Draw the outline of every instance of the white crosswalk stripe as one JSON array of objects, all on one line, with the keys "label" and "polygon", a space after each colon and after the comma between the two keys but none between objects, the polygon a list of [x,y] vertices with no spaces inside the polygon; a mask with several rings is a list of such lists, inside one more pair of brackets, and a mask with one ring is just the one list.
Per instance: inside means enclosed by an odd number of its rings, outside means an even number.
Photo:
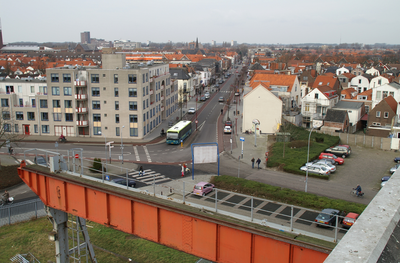
[{"label": "white crosswalk stripe", "polygon": [[144,175],[140,176],[139,173],[139,171],[132,171],[128,173],[130,177],[134,178],[135,180],[146,184],[149,185],[153,184],[153,182],[156,183],[171,181],[172,181],[172,179],[167,177],[166,176],[156,172],[149,169],[145,170],[144,171]]},{"label": "white crosswalk stripe", "polygon": [[136,161],[140,161],[140,157],[138,151],[137,146],[135,146],[133,147],[136,159]]},{"label": "white crosswalk stripe", "polygon": [[146,146],[143,146],[145,152],[148,162],[152,163],[150,162],[152,162],[150,155]]},{"label": "white crosswalk stripe", "polygon": [[[33,165],[34,163],[34,162],[28,159],[26,159],[27,166],[28,165]],[[17,159],[19,163],[21,163],[23,159]]]}]

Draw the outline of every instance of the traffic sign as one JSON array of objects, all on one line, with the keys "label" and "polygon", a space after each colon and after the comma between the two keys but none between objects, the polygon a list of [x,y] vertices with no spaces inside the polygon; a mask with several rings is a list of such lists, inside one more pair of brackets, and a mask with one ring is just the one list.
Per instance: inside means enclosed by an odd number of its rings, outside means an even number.
[{"label": "traffic sign", "polygon": [[196,120],[195,122],[197,125],[198,121],[198,120]]},{"label": "traffic sign", "polygon": [[245,141],[245,138],[244,137],[240,137],[240,141]]},{"label": "traffic sign", "polygon": [[109,145],[115,142],[113,141],[109,141],[111,142],[107,142],[106,145]]},{"label": "traffic sign", "polygon": [[75,157],[77,160],[79,158],[79,154],[75,154],[74,158]]},{"label": "traffic sign", "polygon": [[110,179],[109,175],[106,175],[105,178],[108,182]]}]

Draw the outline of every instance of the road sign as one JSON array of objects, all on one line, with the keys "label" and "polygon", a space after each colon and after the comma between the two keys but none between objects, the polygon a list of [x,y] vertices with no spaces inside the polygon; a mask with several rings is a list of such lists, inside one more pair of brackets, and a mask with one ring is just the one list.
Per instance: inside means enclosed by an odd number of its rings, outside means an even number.
[{"label": "road sign", "polygon": [[106,175],[105,178],[108,182],[110,179],[109,175]]},{"label": "road sign", "polygon": [[111,142],[107,142],[106,145],[109,145],[115,142],[113,141],[109,141]]},{"label": "road sign", "polygon": [[244,137],[240,137],[240,141],[245,141],[245,138]]},{"label": "road sign", "polygon": [[198,120],[196,120],[195,122],[197,125],[198,121]]},{"label": "road sign", "polygon": [[75,157],[77,160],[79,158],[79,154],[75,154],[74,158]]}]

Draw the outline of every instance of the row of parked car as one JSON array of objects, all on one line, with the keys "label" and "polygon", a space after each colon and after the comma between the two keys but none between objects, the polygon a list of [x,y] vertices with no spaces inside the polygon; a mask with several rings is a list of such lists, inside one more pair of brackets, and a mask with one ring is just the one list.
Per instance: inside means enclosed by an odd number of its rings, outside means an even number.
[{"label": "row of parked car", "polygon": [[[396,171],[400,166],[400,157],[396,157],[394,160],[394,161],[396,164],[394,167],[390,168],[391,169],[389,171],[391,175],[396,172]],[[391,176],[385,176],[381,178],[381,187],[383,187],[387,182],[389,180]]]},{"label": "row of parked car", "polygon": [[[344,163],[344,159],[350,155],[351,151],[351,147],[348,145],[339,145],[327,149],[319,155],[318,159],[307,163],[299,169],[302,171],[308,171],[308,173],[312,173],[322,175],[329,175],[336,171],[336,164],[343,165]],[[339,157],[335,154],[339,153],[341,157]]]}]

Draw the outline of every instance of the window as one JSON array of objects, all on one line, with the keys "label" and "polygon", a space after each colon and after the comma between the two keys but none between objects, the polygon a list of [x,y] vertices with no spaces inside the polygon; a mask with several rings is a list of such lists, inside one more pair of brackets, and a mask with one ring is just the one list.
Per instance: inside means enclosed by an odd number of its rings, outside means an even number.
[{"label": "window", "polygon": [[381,85],[382,81],[380,78],[378,81],[378,85]]},{"label": "window", "polygon": [[119,123],[120,122],[119,118],[119,114],[115,114],[115,123]]},{"label": "window", "polygon": [[100,101],[92,101],[92,109],[100,110]]},{"label": "window", "polygon": [[137,137],[138,135],[138,128],[130,128],[130,136],[134,136]]},{"label": "window", "polygon": [[116,127],[116,136],[120,136],[120,127]]},{"label": "window", "polygon": [[72,108],[72,100],[65,100],[64,103],[64,105],[65,103],[64,108]]},{"label": "window", "polygon": [[60,91],[59,87],[52,87],[52,95],[60,96],[58,95],[60,95]]},{"label": "window", "polygon": [[119,101],[115,101],[115,110],[119,110]]},{"label": "window", "polygon": [[114,96],[117,97],[119,96],[119,89],[118,88],[114,88]]},{"label": "window", "polygon": [[44,100],[42,100],[41,98],[40,103],[40,108],[48,108],[48,104],[47,100],[42,99]]},{"label": "window", "polygon": [[361,84],[361,79],[359,79],[359,84]]},{"label": "window", "polygon": [[136,84],[137,82],[137,75],[135,74],[129,74],[128,77],[128,83],[131,84]]},{"label": "window", "polygon": [[59,82],[59,77],[58,73],[51,73],[51,82]]},{"label": "window", "polygon": [[138,118],[137,115],[129,115],[129,122],[132,123],[137,123],[138,122]]},{"label": "window", "polygon": [[389,112],[384,112],[384,118],[388,118],[389,116]]},{"label": "window", "polygon": [[6,86],[6,94],[14,93],[14,87],[12,86]]},{"label": "window", "polygon": [[92,87],[92,96],[96,97],[100,96],[100,89],[97,87]]},{"label": "window", "polygon": [[381,112],[379,111],[376,112],[376,117],[378,117],[379,118],[381,114]]},{"label": "window", "polygon": [[27,112],[27,119],[30,120],[34,121],[35,119],[35,112]]},{"label": "window", "polygon": [[42,112],[41,115],[41,120],[44,121],[49,121],[48,113],[46,112]]},{"label": "window", "polygon": [[42,125],[42,133],[50,133],[49,125]]},{"label": "window", "polygon": [[129,110],[137,110],[137,102],[130,101],[129,104]]},{"label": "window", "polygon": [[118,83],[118,74],[114,74],[114,83]]},{"label": "window", "polygon": [[91,83],[99,83],[99,74],[91,74]]},{"label": "window", "polygon": [[31,99],[31,101],[32,107],[36,107],[36,99]]},{"label": "window", "polygon": [[100,122],[101,120],[101,114],[93,114],[93,122]]},{"label": "window", "polygon": [[16,112],[16,120],[23,120],[24,119],[23,114],[23,112]]},{"label": "window", "polygon": [[145,74],[142,74],[143,83],[145,83],[146,79],[145,78]]},{"label": "window", "polygon": [[316,93],[315,94],[315,99],[318,99],[318,95],[320,94]]},{"label": "window", "polygon": [[146,73],[146,82],[148,82],[148,73]]},{"label": "window", "polygon": [[388,91],[383,91],[382,94],[382,99],[386,99],[384,98],[388,97]]},{"label": "window", "polygon": [[381,91],[377,91],[376,94],[376,98],[377,100],[381,100]]},{"label": "window", "polygon": [[365,112],[368,113],[369,111],[369,106],[367,105],[365,105]]},{"label": "window", "polygon": [[394,92],[389,92],[389,95],[393,97],[394,97]]},{"label": "window", "polygon": [[60,108],[61,107],[60,104],[60,100],[53,100],[53,108]]},{"label": "window", "polygon": [[72,94],[72,90],[71,87],[64,87],[64,95],[69,96],[73,95]]},{"label": "window", "polygon": [[33,86],[30,87],[30,92],[33,93],[35,93],[35,87]]},{"label": "window", "polygon": [[53,117],[54,121],[61,121],[62,115],[61,113],[53,113]]},{"label": "window", "polygon": [[137,89],[135,88],[129,88],[129,97],[137,97]]},{"label": "window", "polygon": [[305,111],[308,111],[306,112],[310,111],[310,106],[311,105],[307,104],[305,106]]},{"label": "window", "polygon": [[15,124],[14,128],[15,126],[15,132],[18,133],[19,132],[19,128],[18,124]]},{"label": "window", "polygon": [[71,113],[65,113],[65,121],[68,122],[72,122],[73,120],[73,114]]},{"label": "window", "polygon": [[39,86],[39,93],[42,95],[47,95],[47,87],[45,86]]},{"label": "window", "polygon": [[2,113],[4,121],[5,120],[10,120],[10,112],[8,111],[3,111]]},{"label": "window", "polygon": [[143,87],[143,96],[145,96],[145,87]]},{"label": "window", "polygon": [[1,99],[1,106],[4,107],[9,107],[8,99]]},{"label": "window", "polygon": [[149,93],[149,90],[147,85],[146,87],[146,95],[150,94]]},{"label": "window", "polygon": [[71,74],[63,74],[63,82],[68,83],[72,82],[71,81]]},{"label": "window", "polygon": [[7,123],[5,124],[4,124],[3,128],[4,126],[3,130],[4,128],[4,132],[11,132],[11,125]]}]

